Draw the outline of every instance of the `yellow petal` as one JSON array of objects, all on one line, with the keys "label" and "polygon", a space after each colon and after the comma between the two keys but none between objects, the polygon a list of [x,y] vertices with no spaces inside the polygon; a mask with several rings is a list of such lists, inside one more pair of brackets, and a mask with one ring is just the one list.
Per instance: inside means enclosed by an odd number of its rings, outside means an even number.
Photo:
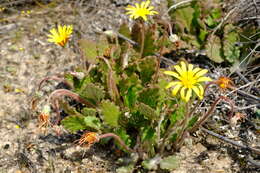
[{"label": "yellow petal", "polygon": [[186,72],[187,71],[186,64],[185,62],[181,61],[181,68],[183,72]]},{"label": "yellow petal", "polygon": [[197,82],[201,82],[212,81],[212,79],[208,77],[201,77],[197,79]]},{"label": "yellow petal", "polygon": [[193,89],[189,88],[186,94],[185,100],[187,103],[190,99],[192,94],[192,90]]},{"label": "yellow petal", "polygon": [[164,71],[164,74],[170,75],[176,77],[174,78],[180,79],[180,77],[176,72],[170,71]]},{"label": "yellow petal", "polygon": [[204,95],[204,87],[203,89],[202,85],[199,84],[197,85],[200,91],[200,94],[202,98]]},{"label": "yellow petal", "polygon": [[149,6],[150,2],[149,0],[145,2],[144,7],[145,8],[147,8]]},{"label": "yellow petal", "polygon": [[182,70],[180,66],[179,65],[175,65],[174,67],[179,74],[181,75],[182,74]]},{"label": "yellow petal", "polygon": [[194,65],[190,64],[188,66],[188,71],[192,71],[193,70],[193,66]]},{"label": "yellow petal", "polygon": [[202,70],[198,72],[195,74],[195,78],[201,77],[202,76],[208,72],[208,70],[206,69],[202,69]]},{"label": "yellow petal", "polygon": [[173,81],[175,82],[170,82],[165,88],[167,89],[171,87],[180,83],[181,82],[177,82]]},{"label": "yellow petal", "polygon": [[200,95],[200,91],[197,86],[193,86],[195,87],[192,87],[192,89],[199,98],[201,99],[204,98]]},{"label": "yellow petal", "polygon": [[147,19],[146,15],[144,15],[141,17],[145,20],[143,21],[147,21]]},{"label": "yellow petal", "polygon": [[198,68],[196,68],[192,71],[195,75],[198,71],[202,70],[201,69],[197,67]]},{"label": "yellow petal", "polygon": [[186,87],[182,87],[182,89],[180,91],[181,96],[182,100],[185,100],[185,91]]},{"label": "yellow petal", "polygon": [[182,85],[181,84],[177,84],[172,91],[172,95],[175,96],[178,92]]}]

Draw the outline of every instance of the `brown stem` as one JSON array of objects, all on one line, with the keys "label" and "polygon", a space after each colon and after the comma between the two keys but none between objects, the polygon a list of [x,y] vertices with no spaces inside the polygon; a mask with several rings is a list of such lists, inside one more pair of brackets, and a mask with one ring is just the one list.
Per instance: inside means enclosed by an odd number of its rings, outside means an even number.
[{"label": "brown stem", "polygon": [[134,150],[130,148],[125,144],[121,138],[113,133],[105,133],[107,134],[99,135],[99,139],[110,137],[112,137],[116,140],[117,140],[120,145],[126,150],[129,152],[136,152]]},{"label": "brown stem", "polygon": [[232,101],[226,97],[222,96],[219,96],[214,102],[210,108],[199,121],[197,121],[195,125],[191,128],[190,133],[192,133],[204,123],[205,123],[205,122],[209,117],[215,109],[218,103],[223,100],[227,101],[230,104],[231,108],[231,116],[233,113],[234,109],[234,105]]},{"label": "brown stem", "polygon": [[50,94],[48,101],[49,99],[49,101],[53,107],[56,113],[57,113],[57,117],[58,117],[56,121],[56,123],[57,125],[60,120],[59,106],[58,99],[58,98],[62,96],[67,96],[72,98],[78,102],[86,105],[87,106],[94,108],[95,108],[95,105],[94,105],[86,100],[82,98],[77,94],[72,92],[72,91],[64,89],[59,89],[54,91]]},{"label": "brown stem", "polygon": [[166,131],[162,141],[160,145],[159,146],[159,153],[161,154],[163,153],[165,148],[166,142],[175,131],[179,126],[183,125],[184,121],[185,120],[181,121],[175,122],[177,123],[172,126],[171,124],[170,127],[168,127]]},{"label": "brown stem", "polygon": [[141,46],[140,53],[141,59],[143,56],[144,47],[145,33],[145,26],[143,21],[141,21]]},{"label": "brown stem", "polygon": [[91,103],[88,101],[82,98],[77,94],[69,90],[65,89],[58,89],[54,91],[50,94],[49,98],[49,102],[53,97],[54,100],[58,98],[59,97],[63,96],[67,96],[72,98],[78,102],[79,102],[86,105],[87,106],[95,108],[96,106]]},{"label": "brown stem", "polygon": [[39,84],[38,89],[39,91],[41,89],[43,84],[45,81],[54,80],[59,82],[63,82],[71,88],[72,88],[71,85],[62,78],[57,76],[49,76],[51,77],[47,77],[41,80]]},{"label": "brown stem", "polygon": [[207,91],[210,85],[214,85],[216,83],[213,82],[209,82],[205,87],[204,89],[203,98],[202,100],[197,102],[196,104],[192,109],[189,114],[189,117],[191,117],[201,102],[204,100],[205,94]]},{"label": "brown stem", "polygon": [[181,130],[179,134],[180,134],[176,140],[175,142],[176,146],[179,146],[179,143],[183,140],[185,131],[188,123],[188,119],[189,119],[191,114],[189,112],[189,102],[185,104],[186,113],[185,114],[184,119],[181,125],[182,125],[181,128]]}]

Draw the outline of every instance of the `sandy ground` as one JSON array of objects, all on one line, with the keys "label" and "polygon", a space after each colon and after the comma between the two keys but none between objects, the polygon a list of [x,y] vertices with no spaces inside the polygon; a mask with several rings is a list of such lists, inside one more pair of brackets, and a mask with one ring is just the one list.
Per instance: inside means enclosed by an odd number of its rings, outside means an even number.
[{"label": "sandy ground", "polygon": [[[0,33],[0,81],[1,85],[0,96],[1,100],[0,105],[0,173],[25,173],[29,172],[40,173],[70,173],[87,172],[91,173],[104,172],[114,172],[118,166],[115,162],[116,158],[112,151],[96,145],[89,150],[78,146],[73,143],[75,138],[65,132],[59,136],[52,130],[48,130],[44,133],[38,129],[37,116],[39,112],[31,110],[31,101],[36,95],[44,100],[57,83],[49,83],[43,88],[43,92],[36,92],[37,86],[43,77],[59,74],[73,70],[76,66],[81,64],[81,58],[78,52],[76,43],[78,39],[83,37],[94,39],[96,35],[94,30],[111,29],[116,29],[122,21],[127,19],[123,10],[126,1],[110,1],[94,0],[80,6],[81,8],[72,7],[71,4],[65,3],[58,4],[51,8],[35,6],[28,6],[16,8],[7,13],[3,17],[4,21]],[[179,173],[192,172],[202,172],[209,173],[218,172],[229,173],[238,171],[238,165],[227,154],[229,148],[210,149],[200,143],[193,144],[188,139],[186,146],[182,148],[178,155],[181,159],[181,165],[179,169],[173,172]],[[49,29],[57,24],[72,24],[74,27],[74,34],[67,48],[61,48],[46,41],[46,35]],[[204,136],[213,145],[219,144],[215,139]],[[21,14],[22,10],[30,10],[31,14]]]}]

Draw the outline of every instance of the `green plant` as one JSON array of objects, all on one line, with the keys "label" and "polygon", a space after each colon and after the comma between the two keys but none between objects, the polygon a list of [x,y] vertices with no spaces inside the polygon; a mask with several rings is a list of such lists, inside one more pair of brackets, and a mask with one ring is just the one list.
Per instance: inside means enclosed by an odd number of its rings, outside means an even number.
[{"label": "green plant", "polygon": [[[233,103],[227,98],[222,96],[217,99],[209,110],[199,119],[199,112],[195,112],[207,89],[212,84],[222,84],[221,81],[217,82],[211,82],[205,86],[202,82],[211,81],[210,77],[205,77],[207,70],[196,67],[183,61],[178,65],[174,66],[175,71],[166,71],[160,68],[162,52],[167,49],[171,49],[171,40],[163,25],[156,23],[146,23],[142,20],[136,20],[131,31],[126,25],[122,25],[119,30],[119,34],[112,32],[106,32],[108,36],[102,34],[97,42],[80,39],[79,44],[84,59],[87,63],[87,67],[72,73],[68,73],[63,77],[52,77],[44,79],[40,84],[39,89],[43,85],[44,81],[52,79],[61,81],[71,89],[58,89],[52,92],[49,97],[49,101],[57,115],[56,125],[60,122],[67,130],[74,133],[80,130],[85,132],[79,140],[79,144],[88,147],[105,138],[111,138],[115,139],[115,144],[121,149],[128,153],[132,153],[132,162],[126,167],[121,167],[118,171],[129,170],[131,171],[141,164],[144,169],[175,169],[178,165],[178,159],[172,152],[165,150],[170,147],[173,152],[179,150],[188,134],[196,130],[199,126],[203,124],[213,111],[218,103],[223,99],[233,105]],[[71,99],[84,105],[82,108],[76,108],[70,105]],[[68,115],[62,119],[59,115],[61,109]],[[168,75],[172,76],[178,81],[168,82],[171,79]],[[166,88],[174,87],[171,95]],[[48,121],[45,115],[43,124],[47,125]],[[180,91],[180,97],[176,94]],[[192,104],[196,100],[196,105]]]},{"label": "green plant", "polygon": [[[182,6],[174,10],[171,10],[169,14],[174,22],[174,30],[181,40],[187,43],[185,45],[187,49],[198,49],[205,50],[207,56],[213,61],[219,63],[226,61],[226,62],[233,63],[239,60],[241,52],[242,46],[238,44],[242,38],[240,37],[241,29],[231,23],[226,21],[229,14],[225,16],[224,9],[220,5],[221,0],[218,0],[210,2],[198,1],[194,0],[189,3]],[[169,8],[172,4],[173,6],[173,1],[168,1]],[[176,0],[175,3],[177,3],[180,1]]]}]

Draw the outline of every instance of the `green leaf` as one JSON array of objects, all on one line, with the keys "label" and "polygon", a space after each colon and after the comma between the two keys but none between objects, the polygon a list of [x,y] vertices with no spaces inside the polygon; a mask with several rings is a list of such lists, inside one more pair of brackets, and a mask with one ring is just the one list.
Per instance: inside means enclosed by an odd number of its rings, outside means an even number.
[{"label": "green leaf", "polygon": [[97,130],[98,132],[101,128],[101,123],[99,119],[97,117],[93,116],[86,116],[88,117],[84,117],[84,122],[86,127]]},{"label": "green leaf", "polygon": [[155,40],[156,41],[159,39],[156,36],[156,32],[158,32],[155,24],[150,27],[151,28],[146,28],[144,39],[144,45],[142,57],[153,55],[154,55],[154,52],[155,54],[157,48],[155,44]]},{"label": "green leaf", "polygon": [[171,124],[173,125],[178,121],[184,118],[185,110],[185,106],[181,104],[179,104],[177,110],[176,108],[176,112],[175,110],[170,117]]},{"label": "green leaf", "polygon": [[138,91],[139,89],[135,86],[134,85],[130,87],[129,88],[126,95],[124,97],[125,104],[128,106],[126,107],[133,108],[137,100],[138,94],[137,90]]},{"label": "green leaf", "polygon": [[206,53],[209,58],[213,61],[217,63],[220,63],[224,61],[223,57],[222,59],[221,50],[221,41],[219,37],[214,35],[211,35],[206,45]]},{"label": "green leaf", "polygon": [[78,92],[80,96],[90,101],[94,104],[96,104],[100,102],[104,97],[105,96],[104,94],[104,90],[99,87],[96,85],[92,83],[90,83],[86,85],[82,88],[81,88],[79,92]]},{"label": "green leaf", "polygon": [[137,43],[139,44],[136,46],[134,46],[135,50],[139,52],[140,52],[140,46],[142,43],[142,31],[141,33],[142,27],[143,27],[141,23],[137,21],[138,22],[135,22],[132,28],[131,37],[131,39]]},{"label": "green leaf", "polygon": [[82,52],[84,57],[89,63],[96,64],[98,60],[97,58],[98,56],[97,48],[97,44],[93,41],[84,39],[80,40],[79,41],[79,46]]},{"label": "green leaf", "polygon": [[[185,5],[187,6],[184,6],[175,10],[171,10],[170,13],[171,18],[176,21],[177,25],[181,31],[183,34],[185,30],[189,32],[191,31],[191,29],[192,25],[191,25],[193,17],[194,9],[192,7]],[[168,5],[170,5],[169,3]]]},{"label": "green leaf", "polygon": [[84,39],[79,40],[79,46],[82,52],[84,57],[88,62],[92,64],[96,64],[98,61],[98,56],[103,56],[105,51],[109,48],[109,45],[105,36],[99,38],[99,39],[98,43],[94,41],[90,40]]},{"label": "green leaf", "polygon": [[[131,33],[129,28],[127,24],[125,23],[121,25],[118,32],[124,36],[130,39],[131,37]],[[126,41],[122,39],[119,39],[120,44],[121,42],[120,46],[122,43],[122,42]]]},{"label": "green leaf", "polygon": [[81,111],[84,116],[96,116],[97,111],[95,109],[91,108],[88,108],[86,107],[81,110],[83,111]]},{"label": "green leaf", "polygon": [[[120,128],[115,131],[115,132],[124,142],[127,146],[130,146],[132,142],[130,135],[129,136],[124,128]],[[121,145],[118,146],[121,147]]]},{"label": "green leaf", "polygon": [[141,88],[141,82],[138,78],[138,77],[134,72],[134,74],[128,77],[128,76],[120,80],[118,85],[119,87],[120,95],[123,96],[124,102],[128,108],[133,108],[137,100],[138,94]]},{"label": "green leaf", "polygon": [[147,126],[149,126],[150,122],[149,119],[148,121],[146,117],[145,119],[145,116],[138,111],[134,112],[131,112],[131,114],[128,124],[127,123],[128,128],[132,128],[137,129]]},{"label": "green leaf", "polygon": [[146,104],[147,105],[148,105],[153,108],[156,109],[156,107],[160,98],[160,91],[158,87],[149,87],[151,88],[146,88],[142,90],[139,94],[138,101]]},{"label": "green leaf", "polygon": [[145,127],[142,129],[141,136],[141,140],[142,142],[147,141],[149,141],[154,140],[155,136],[155,132],[156,132],[154,128],[150,127]]},{"label": "green leaf", "polygon": [[138,107],[139,112],[144,115],[144,116],[150,120],[153,120],[158,118],[158,115],[154,109],[147,105],[143,103],[140,103]]},{"label": "green leaf", "polygon": [[160,163],[161,159],[161,157],[157,157],[159,156],[152,158],[153,159],[145,160],[142,162],[142,166],[146,169],[151,170],[157,170],[158,168],[158,164]]},{"label": "green leaf", "polygon": [[188,124],[187,128],[188,126],[188,128],[193,127],[193,126],[197,121],[199,117],[195,115],[196,116],[194,116],[189,120]]},{"label": "green leaf", "polygon": [[134,164],[128,164],[130,165],[120,167],[116,169],[116,173],[132,173],[134,170]]},{"label": "green leaf", "polygon": [[96,44],[97,55],[100,56],[104,56],[105,52],[110,49],[108,41],[106,36],[105,35],[101,35],[99,38],[98,42]]},{"label": "green leaf", "polygon": [[103,101],[101,104],[101,111],[104,117],[104,121],[109,125],[115,127],[119,126],[118,125],[118,120],[121,113],[118,106],[116,106],[113,102],[107,101]]},{"label": "green leaf", "polygon": [[140,73],[140,78],[143,84],[145,84],[149,82],[151,82],[152,78],[156,71],[157,63],[157,58],[154,56],[151,56],[143,58],[139,64],[138,65],[138,70]]},{"label": "green leaf", "polygon": [[171,156],[167,156],[169,157],[163,158],[160,162],[160,168],[162,169],[173,170],[178,168],[180,164],[180,161],[178,157],[173,155]]},{"label": "green leaf", "polygon": [[237,32],[237,28],[236,28],[231,24],[227,24],[224,29],[223,48],[225,58],[228,62],[233,63],[237,60],[239,59],[240,55],[240,47],[235,44],[239,41],[239,34]]},{"label": "green leaf", "polygon": [[86,126],[84,120],[84,116],[74,115],[66,117],[61,121],[61,123],[65,128],[66,129],[74,133],[75,132],[79,130],[85,130],[86,128]]}]

